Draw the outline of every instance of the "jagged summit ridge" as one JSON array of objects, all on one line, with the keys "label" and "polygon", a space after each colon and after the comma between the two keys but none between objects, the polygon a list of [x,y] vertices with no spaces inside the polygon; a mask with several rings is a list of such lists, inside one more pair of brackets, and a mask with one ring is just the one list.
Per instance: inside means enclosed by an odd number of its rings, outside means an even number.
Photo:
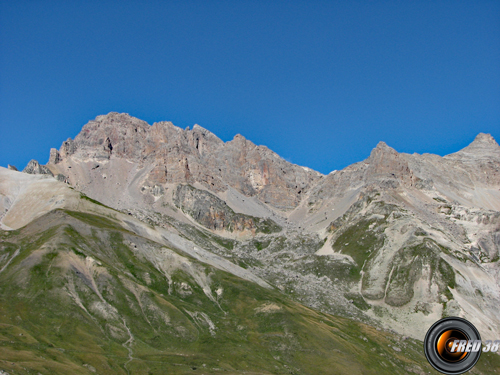
[{"label": "jagged summit ridge", "polygon": [[[296,209],[305,196],[315,191],[330,191],[332,195],[363,186],[378,186],[382,188],[403,188],[433,189],[451,185],[461,195],[460,190],[472,188],[476,182],[486,186],[500,184],[500,174],[494,161],[484,163],[479,160],[500,158],[500,148],[491,135],[480,133],[472,143],[462,150],[444,157],[428,154],[423,155],[399,153],[384,142],[379,142],[365,161],[348,166],[341,172],[325,176],[311,169],[291,164],[265,146],[257,146],[239,133],[232,140],[224,142],[213,133],[197,124],[191,129],[182,129],[167,121],[151,124],[123,113],[112,112],[98,117],[85,125],[77,136],[64,142],[59,150],[52,149],[48,166],[54,175],[64,176],[75,182],[88,193],[102,199],[116,199],[118,192],[111,193],[118,186],[128,186],[132,180],[140,190],[160,191],[159,186],[182,183],[197,184],[217,194],[233,189],[248,197],[254,197],[259,201],[275,208],[287,210]],[[82,173],[85,168],[95,171],[82,180]],[[91,181],[96,179],[101,180],[97,193]],[[111,173],[116,185],[109,186]],[[128,176],[117,179],[117,174]],[[110,190],[109,196],[101,190]],[[82,164],[92,164],[84,168]]]},{"label": "jagged summit ridge", "polygon": [[[180,135],[186,139],[193,138],[195,142],[189,142],[197,149],[201,148],[200,135],[214,145],[219,146],[233,142],[249,143],[249,146],[267,150],[280,158],[265,146],[257,146],[240,134],[236,134],[231,141],[224,142],[213,133],[199,125],[195,124],[192,129],[183,129],[168,121],[155,122],[151,125],[126,113],[111,112],[105,115],[100,115],[85,125],[74,141],[70,138],[65,141],[58,152],[60,155],[51,156],[51,163],[57,163],[57,158],[69,154],[73,154],[76,150],[75,143],[82,154],[86,147],[93,149],[95,157],[103,156],[109,157],[109,144],[113,147],[120,145],[114,152],[119,156],[133,159],[137,156],[133,149],[124,145],[135,143],[135,146],[143,146],[143,143],[156,143],[151,139],[158,138],[159,143],[167,143]],[[471,144],[458,152],[447,156],[465,152],[475,152],[486,149],[493,151],[500,151],[500,147],[491,134],[479,133]],[[384,141],[380,141],[372,151],[371,158],[375,154],[394,155],[399,153],[393,148],[387,145]],[[150,153],[156,151],[150,147],[140,149],[141,153]],[[99,145],[103,145],[105,153],[99,156]],[[110,143],[105,143],[108,137]]]},{"label": "jagged summit ridge", "polygon": [[[112,112],[107,115],[99,116],[85,125],[74,140],[68,139],[57,152],[53,151],[48,166],[58,173],[68,176],[72,180],[81,180],[81,176],[77,176],[75,164],[92,163],[102,166],[111,165],[122,174],[126,174],[142,172],[139,183],[143,186],[150,186],[181,183],[197,183],[214,192],[222,192],[232,188],[249,197],[255,196],[260,201],[281,209],[291,209],[297,206],[302,196],[322,175],[314,171],[289,163],[264,146],[258,146],[240,135],[235,136],[232,141],[224,142],[214,134],[197,124],[192,129],[182,129],[169,122],[157,122],[150,126],[145,122],[129,115]],[[130,170],[131,166],[118,162],[121,160],[133,164],[135,171]],[[128,182],[120,180],[120,184]]]}]

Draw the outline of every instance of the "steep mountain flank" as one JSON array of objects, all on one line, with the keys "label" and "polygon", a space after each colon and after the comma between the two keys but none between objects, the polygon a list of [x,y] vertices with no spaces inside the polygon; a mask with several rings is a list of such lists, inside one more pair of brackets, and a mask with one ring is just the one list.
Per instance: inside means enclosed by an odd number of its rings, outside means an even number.
[{"label": "steep mountain flank", "polygon": [[[0,369],[9,373],[71,374],[185,374],[197,371],[204,373],[261,374],[349,374],[353,372],[369,374],[422,374],[432,371],[423,355],[420,342],[347,319],[317,312],[292,301],[282,293],[257,280],[246,280],[222,269],[223,264],[207,265],[208,258],[195,259],[186,244],[162,231],[80,196],[76,198],[78,211],[59,208],[39,217],[20,229],[0,232]],[[476,374],[488,374],[490,369],[500,364],[495,355],[486,355],[476,370]],[[57,181],[70,194],[70,189]]]}]

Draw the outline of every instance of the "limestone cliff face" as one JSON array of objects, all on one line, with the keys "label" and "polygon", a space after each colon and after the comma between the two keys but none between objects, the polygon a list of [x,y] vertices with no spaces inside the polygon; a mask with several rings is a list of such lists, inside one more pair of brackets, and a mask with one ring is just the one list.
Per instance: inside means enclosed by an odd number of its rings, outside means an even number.
[{"label": "limestone cliff face", "polygon": [[[150,125],[126,114],[112,113],[97,118],[85,125],[74,141],[70,139],[64,142],[59,151],[52,150],[48,167],[59,173],[69,173],[71,181],[75,183],[89,180],[88,176],[80,176],[85,171],[80,168],[78,174],[68,170],[72,163],[80,164],[92,162],[106,164],[113,160],[120,159],[136,164],[138,170],[147,169],[147,174],[141,177],[148,186],[197,182],[213,192],[222,192],[231,187],[249,197],[255,196],[261,201],[280,209],[291,209],[297,206],[305,192],[321,178],[321,174],[287,162],[264,146],[257,146],[240,135],[225,143],[212,133],[196,124],[192,130],[183,130],[168,122],[161,122]],[[115,171],[119,173],[129,173],[129,171]]]}]

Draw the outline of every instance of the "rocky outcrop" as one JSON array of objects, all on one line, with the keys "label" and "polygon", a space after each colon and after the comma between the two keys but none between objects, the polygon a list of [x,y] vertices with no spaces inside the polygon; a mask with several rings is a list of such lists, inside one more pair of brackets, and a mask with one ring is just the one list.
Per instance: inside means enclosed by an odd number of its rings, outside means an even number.
[{"label": "rocky outcrop", "polygon": [[242,232],[248,231],[253,234],[260,233],[271,233],[280,232],[282,228],[270,219],[264,219],[250,216],[239,213],[235,213],[224,201],[207,191],[196,189],[189,185],[178,185],[174,197],[174,204],[185,213],[189,215],[200,224],[209,229],[217,231]]},{"label": "rocky outcrop", "polygon": [[18,171],[17,167],[16,167],[12,165],[8,164],[8,167],[6,167],[10,170]]},{"label": "rocky outcrop", "polygon": [[58,174],[55,176],[56,180],[57,180],[61,182],[68,183],[68,184],[70,183],[68,177],[63,175],[64,174]]},{"label": "rocky outcrop", "polygon": [[74,141],[70,138],[67,139],[67,140],[63,142],[60,149],[59,154],[60,155],[57,160],[58,162],[75,153],[76,149],[76,146]]},{"label": "rocky outcrop", "polygon": [[53,174],[49,168],[43,165],[40,165],[37,160],[32,159],[23,170],[24,173],[33,174],[46,174],[52,176],[53,176]]},{"label": "rocky outcrop", "polygon": [[57,149],[53,148],[52,147],[50,151],[49,164],[57,164],[61,161],[61,157],[59,152]]}]

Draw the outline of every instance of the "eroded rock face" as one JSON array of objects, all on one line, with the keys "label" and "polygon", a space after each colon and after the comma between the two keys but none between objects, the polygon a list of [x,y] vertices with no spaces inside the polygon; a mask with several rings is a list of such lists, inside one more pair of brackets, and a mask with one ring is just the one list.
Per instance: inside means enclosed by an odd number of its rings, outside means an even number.
[{"label": "eroded rock face", "polygon": [[[192,130],[183,130],[168,122],[159,122],[150,126],[145,122],[125,114],[111,113],[104,116],[99,116],[85,125],[74,141],[70,139],[64,142],[59,151],[51,151],[49,166],[54,169],[58,164],[62,169],[73,162],[105,162],[112,159],[124,159],[137,164],[140,169],[144,168],[149,169],[145,178],[147,185],[197,182],[213,192],[225,191],[229,185],[247,196],[256,196],[259,200],[280,209],[291,209],[297,206],[308,189],[323,176],[318,173],[287,162],[264,146],[257,146],[238,134],[232,141],[225,143],[209,131],[196,124]],[[85,180],[75,175],[70,177],[72,181]],[[65,171],[59,170],[63,175]]]},{"label": "eroded rock face", "polygon": [[259,218],[234,212],[224,201],[207,191],[196,189],[189,185],[178,185],[174,197],[174,202],[176,206],[206,228],[217,231],[227,231],[231,232],[236,231],[241,232],[248,231],[255,235],[257,232],[266,233],[281,232],[281,227],[271,220]]}]

